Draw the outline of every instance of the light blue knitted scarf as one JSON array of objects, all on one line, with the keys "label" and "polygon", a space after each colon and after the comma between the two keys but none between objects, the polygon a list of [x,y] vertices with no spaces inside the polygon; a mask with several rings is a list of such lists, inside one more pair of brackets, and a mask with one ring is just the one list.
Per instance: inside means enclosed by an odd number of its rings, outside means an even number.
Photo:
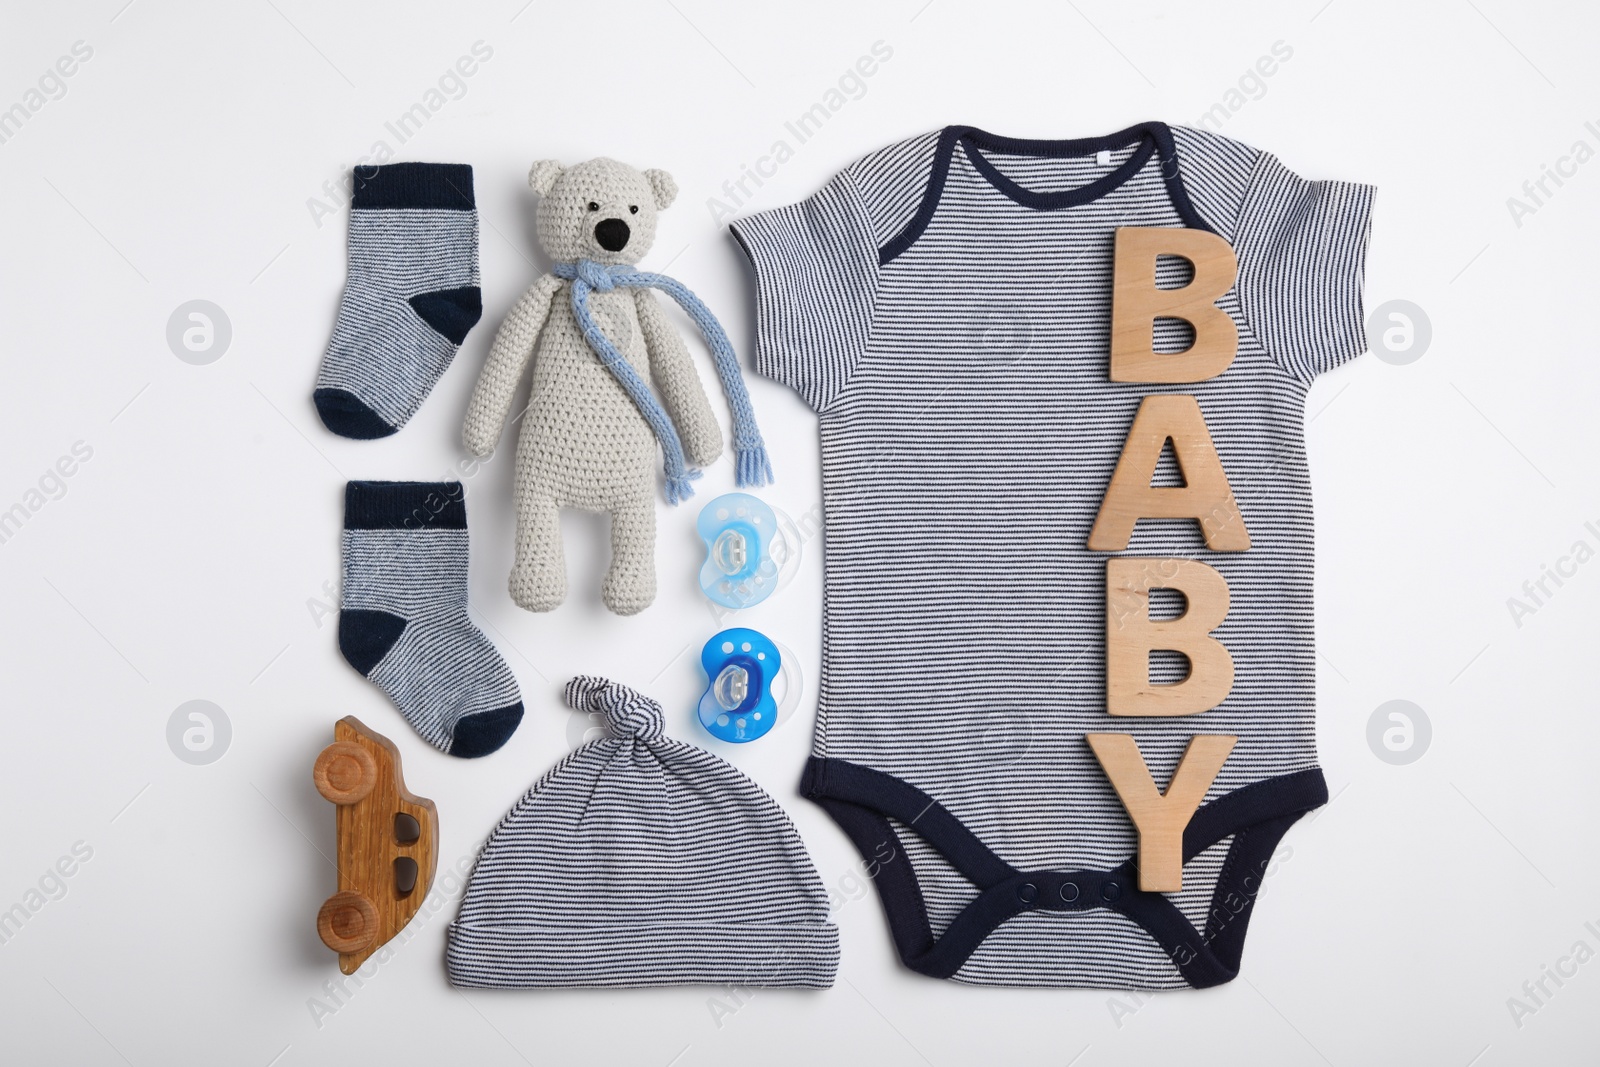
[{"label": "light blue knitted scarf", "polygon": [[736,483],[740,487],[758,486],[773,481],[772,470],[733,348],[720,324],[705,305],[682,284],[664,275],[642,272],[625,265],[608,266],[587,260],[554,264],[554,274],[572,282],[571,300],[575,318],[586,340],[632,400],[653,431],[663,451],[667,499],[674,505],[693,495],[692,482],[701,472],[688,469],[676,429],[647,384],[600,330],[588,307],[590,291],[608,292],[616,287],[657,288],[672,297],[694,321],[707,341],[732,414]]}]

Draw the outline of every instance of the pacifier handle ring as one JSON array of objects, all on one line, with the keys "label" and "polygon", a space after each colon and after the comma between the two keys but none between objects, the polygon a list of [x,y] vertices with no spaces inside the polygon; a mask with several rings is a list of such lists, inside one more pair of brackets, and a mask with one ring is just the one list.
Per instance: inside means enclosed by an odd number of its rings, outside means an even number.
[{"label": "pacifier handle ring", "polygon": [[773,641],[774,646],[778,649],[780,657],[779,677],[783,678],[784,690],[782,698],[776,701],[777,707],[774,729],[782,725],[797,710],[803,690],[803,673],[799,665],[797,657],[791,649],[777,641]]}]

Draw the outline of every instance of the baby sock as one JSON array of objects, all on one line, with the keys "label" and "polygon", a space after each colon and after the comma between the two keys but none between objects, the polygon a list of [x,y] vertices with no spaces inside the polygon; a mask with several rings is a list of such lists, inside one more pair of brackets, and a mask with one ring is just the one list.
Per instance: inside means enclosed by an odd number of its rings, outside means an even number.
[{"label": "baby sock", "polygon": [[322,421],[333,433],[367,440],[391,435],[404,425],[421,405],[482,313],[478,265],[478,234],[471,166],[454,164],[403,163],[356,169],[349,225],[349,275],[329,346],[312,395]]},{"label": "baby sock", "polygon": [[468,537],[462,483],[352,482],[346,487],[339,647],[348,662],[379,687],[426,740],[453,756],[482,756],[500,748],[516,729],[524,712],[517,681],[496,649],[467,616]]}]

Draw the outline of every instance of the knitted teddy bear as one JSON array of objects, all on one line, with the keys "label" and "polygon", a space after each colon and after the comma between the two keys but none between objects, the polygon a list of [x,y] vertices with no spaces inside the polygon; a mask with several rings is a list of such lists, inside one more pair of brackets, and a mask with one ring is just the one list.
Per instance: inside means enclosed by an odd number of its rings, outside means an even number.
[{"label": "knitted teddy bear", "polygon": [[[531,358],[534,378],[518,446],[515,483],[518,528],[515,565],[508,584],[514,602],[531,611],[550,611],[566,598],[566,575],[557,514],[563,508],[610,513],[612,560],[601,590],[605,605],[616,614],[631,615],[651,604],[656,593],[654,464],[658,444],[664,458],[667,499],[675,504],[693,494],[690,480],[721,455],[723,438],[685,344],[650,289],[659,288],[679,302],[706,336],[733,415],[736,479],[740,485],[763,485],[772,475],[732,348],[716,320],[690,292],[669,278],[632,269],[654,244],[658,212],[671,205],[678,188],[669,174],[600,158],[565,169],[554,160],[536,162],[528,182],[539,195],[537,237],[556,268],[529,287],[499,329],[471,399],[463,430],[463,443],[474,455],[488,455],[500,436],[519,382]],[[646,382],[653,378],[660,400]]]}]

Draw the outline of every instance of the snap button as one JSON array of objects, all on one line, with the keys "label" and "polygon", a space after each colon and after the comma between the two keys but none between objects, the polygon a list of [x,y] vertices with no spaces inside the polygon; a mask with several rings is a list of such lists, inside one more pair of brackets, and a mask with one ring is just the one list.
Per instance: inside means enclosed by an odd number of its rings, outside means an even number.
[{"label": "snap button", "polygon": [[1025,903],[1031,903],[1038,897],[1038,890],[1037,886],[1031,883],[1024,883],[1018,887],[1017,893],[1019,900]]},{"label": "snap button", "polygon": [[1067,881],[1061,886],[1060,893],[1061,899],[1065,902],[1074,902],[1079,898],[1080,894],[1079,886],[1075,882]]},{"label": "snap button", "polygon": [[1109,901],[1116,901],[1121,895],[1121,887],[1117,881],[1106,881],[1101,888],[1101,895],[1104,900]]}]

